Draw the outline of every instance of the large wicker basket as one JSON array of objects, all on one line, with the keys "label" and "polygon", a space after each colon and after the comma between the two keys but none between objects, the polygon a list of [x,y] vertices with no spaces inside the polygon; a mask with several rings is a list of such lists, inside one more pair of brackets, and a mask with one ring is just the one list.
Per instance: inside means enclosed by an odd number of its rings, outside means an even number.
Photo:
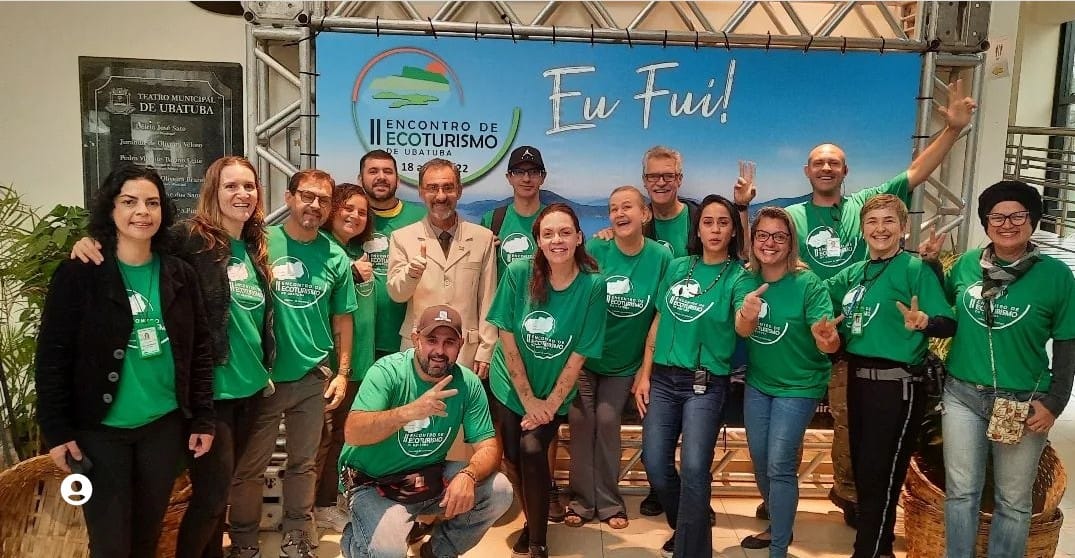
[{"label": "large wicker basket", "polygon": [[[61,498],[59,488],[65,474],[56,467],[48,456],[37,456],[0,473],[0,558],[48,557],[63,558],[86,558],[88,554],[88,539],[82,512],[79,508],[68,504]],[[169,506],[164,518],[157,558],[174,558],[178,526],[189,503],[191,486],[185,473],[176,481]]]},{"label": "large wicker basket", "polygon": [[[901,502],[904,509],[904,525],[908,558],[940,558],[944,556],[945,546],[944,519],[944,493],[925,476],[919,463],[919,456],[915,455],[911,461]],[[1052,558],[1056,553],[1063,516],[1058,507],[1065,491],[1067,478],[1066,472],[1055,451],[1047,445],[1040,460],[1034,487],[1034,491],[1042,506],[1042,510],[1032,516],[1027,548],[1025,556],[1029,558]],[[992,514],[981,512],[976,546],[978,556],[985,556]]]}]

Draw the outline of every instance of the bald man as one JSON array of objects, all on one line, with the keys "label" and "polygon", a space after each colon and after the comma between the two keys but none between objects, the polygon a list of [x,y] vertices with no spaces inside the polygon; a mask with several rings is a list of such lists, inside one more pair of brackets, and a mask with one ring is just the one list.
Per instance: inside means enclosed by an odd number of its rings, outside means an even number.
[{"label": "bald man", "polygon": [[[886,193],[898,196],[910,206],[910,195],[944,160],[964,129],[971,121],[976,102],[965,94],[962,79],[948,85],[948,106],[937,109],[947,125],[934,141],[916,157],[905,171],[881,185],[845,195],[843,191],[844,182],[850,171],[844,151],[837,144],[822,143],[810,151],[804,170],[812,189],[811,199],[786,208],[794,221],[798,235],[802,260],[822,279],[832,277],[845,267],[865,259],[867,252],[860,225],[860,208],[873,196]],[[851,471],[846,414],[846,363],[841,362],[834,366],[829,389],[829,407],[835,423],[832,453],[834,472],[834,485],[829,497],[844,512],[845,522],[853,527],[855,522],[857,497]]]}]

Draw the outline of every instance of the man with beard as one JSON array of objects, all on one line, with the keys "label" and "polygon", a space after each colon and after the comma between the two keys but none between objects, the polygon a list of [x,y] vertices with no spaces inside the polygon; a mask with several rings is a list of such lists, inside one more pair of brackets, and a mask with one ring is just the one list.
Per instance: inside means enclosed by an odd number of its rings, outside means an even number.
[{"label": "man with beard", "polygon": [[[879,194],[894,194],[909,205],[910,194],[918,185],[926,181],[934,170],[939,166],[971,120],[977,102],[965,94],[962,79],[948,86],[948,106],[938,108],[946,125],[933,142],[914,158],[906,170],[883,184],[847,195],[843,195],[843,185],[849,171],[844,150],[830,142],[818,145],[809,153],[804,172],[811,185],[812,193],[809,200],[787,207],[798,233],[800,253],[803,261],[822,279],[828,279],[846,267],[864,260],[867,254],[866,245],[861,235],[860,210],[869,199]],[[839,362],[834,365],[829,388],[829,408],[834,420],[832,455],[834,472],[834,485],[829,495],[830,500],[843,510],[846,524],[855,525],[857,497],[853,478],[848,440],[846,400],[847,370],[846,362]]]},{"label": "man with beard", "polygon": [[361,157],[359,181],[368,195],[374,231],[372,236],[362,247],[373,265],[375,281],[375,358],[398,352],[401,345],[400,331],[406,312],[406,304],[393,301],[388,295],[387,283],[389,240],[393,231],[420,221],[427,214],[424,205],[406,202],[397,198],[398,178],[396,161],[392,155],[383,150],[373,150]]},{"label": "man with beard", "polygon": [[[495,253],[491,231],[478,225],[464,221],[459,217],[456,207],[462,192],[460,172],[456,165],[446,159],[433,159],[422,166],[419,176],[419,189],[427,209],[427,216],[421,221],[393,231],[390,240],[387,286],[388,294],[394,301],[407,304],[404,324],[413,324],[422,308],[438,304],[450,305],[462,315],[462,344],[459,361],[483,379],[488,376],[488,364],[498,336],[497,328],[487,323],[485,317],[495,293],[496,283]],[[403,340],[401,349],[411,348],[410,336]]]},{"label": "man with beard", "polygon": [[[430,538],[417,550],[420,557],[460,556],[475,546],[512,503],[512,490],[506,478],[498,472],[500,448],[494,434],[487,398],[477,376],[469,369],[456,363],[463,345],[463,323],[459,312],[448,305],[426,307],[419,317],[410,338],[414,347],[381,359],[371,367],[360,388],[347,421],[341,463],[351,519],[343,533],[340,546],[346,558],[394,556],[406,555],[413,518],[434,515],[440,520],[432,527]],[[468,462],[447,460],[448,448],[460,429],[473,451]]]},{"label": "man with beard", "polygon": [[[313,514],[316,474],[314,466],[326,409],[338,407],[346,392],[353,335],[351,314],[357,307],[350,260],[339,246],[319,233],[319,227],[330,217],[334,180],[325,172],[305,169],[291,177],[284,198],[290,214],[284,223],[268,229],[277,352],[272,371],[275,392],[260,401],[244,455],[238,461],[231,496],[230,524],[231,556],[250,558],[258,556],[258,529],[261,518],[263,476],[275,447],[282,415],[286,423],[287,466],[283,480],[283,534],[280,551],[281,558],[313,558],[317,537]],[[335,376],[327,363],[335,346],[339,365]]]}]

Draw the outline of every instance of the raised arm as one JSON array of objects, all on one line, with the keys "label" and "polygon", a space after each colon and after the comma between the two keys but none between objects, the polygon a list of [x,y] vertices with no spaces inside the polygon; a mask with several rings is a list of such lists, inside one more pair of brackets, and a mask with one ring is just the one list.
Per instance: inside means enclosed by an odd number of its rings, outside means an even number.
[{"label": "raised arm", "polygon": [[911,190],[927,180],[934,170],[942,163],[957,140],[962,131],[971,121],[973,117],[973,112],[977,105],[975,100],[966,95],[963,80],[958,78],[954,83],[950,83],[947,87],[948,93],[948,106],[937,108],[946,123],[945,127],[935,140],[931,143],[915,158],[907,169],[908,185]]}]

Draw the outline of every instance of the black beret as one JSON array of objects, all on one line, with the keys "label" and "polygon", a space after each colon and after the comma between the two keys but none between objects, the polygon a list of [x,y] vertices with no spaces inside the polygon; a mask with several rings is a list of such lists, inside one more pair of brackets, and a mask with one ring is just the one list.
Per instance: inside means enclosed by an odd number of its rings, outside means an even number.
[{"label": "black beret", "polygon": [[1006,201],[1014,201],[1020,203],[1029,211],[1032,228],[1036,228],[1043,214],[1043,204],[1041,194],[1033,187],[1022,181],[1004,180],[991,185],[980,194],[978,200],[978,214],[983,227],[987,226],[987,216],[997,204]]}]

